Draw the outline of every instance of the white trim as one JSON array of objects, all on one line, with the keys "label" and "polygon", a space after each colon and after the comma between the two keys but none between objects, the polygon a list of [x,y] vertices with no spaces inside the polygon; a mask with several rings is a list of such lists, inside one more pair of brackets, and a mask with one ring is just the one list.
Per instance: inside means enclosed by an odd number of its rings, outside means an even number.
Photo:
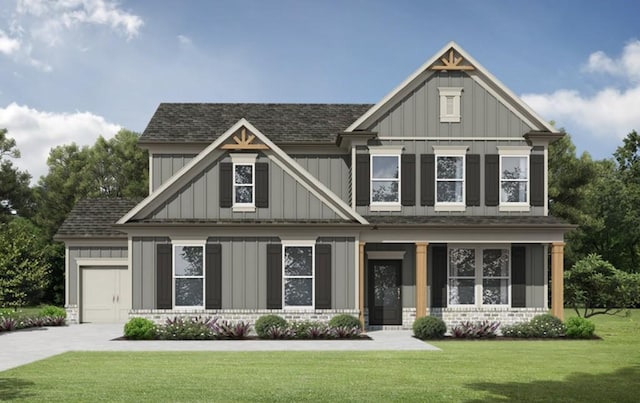
[{"label": "white trim", "polygon": [[401,211],[402,207],[401,203],[377,203],[371,202],[369,208],[370,211],[375,212],[392,212]]},{"label": "white trim", "polygon": [[498,151],[501,156],[522,156],[531,154],[532,147],[528,146],[497,146]]},{"label": "white trim", "polygon": [[[311,310],[315,309],[315,291],[316,269],[315,265],[316,253],[315,246],[316,248],[316,240],[281,240],[282,260],[282,282],[281,286],[282,298],[282,310]],[[286,247],[295,248],[297,247],[302,248],[311,248],[311,276],[287,276],[285,273],[286,268],[285,265],[285,260],[286,256],[285,251]],[[299,305],[286,306],[285,289],[286,278],[307,278],[311,277],[312,282],[311,297],[311,305],[307,305],[303,306]]]},{"label": "white trim", "polygon": [[153,191],[153,171],[154,167],[153,160],[153,153],[149,152],[148,171],[148,185],[149,187],[148,192],[150,195]]},{"label": "white trim", "polygon": [[[69,305],[70,280],[70,258],[69,245],[65,244],[65,306]],[[80,306],[79,305],[79,301],[76,301],[76,305]],[[81,285],[77,285],[78,290]]]},{"label": "white trim", "polygon": [[[401,187],[401,152],[393,153],[379,152],[369,154],[370,163],[369,184],[370,184],[369,199],[370,201],[369,206],[371,211],[401,211],[401,194],[402,196]],[[373,185],[374,179],[374,175],[373,171],[374,167],[374,157],[393,157],[397,159],[398,178],[376,178],[376,181],[382,181],[393,182],[397,181],[398,185],[397,190],[397,201],[391,202],[377,202],[373,200],[373,193],[374,189]]]},{"label": "white trim", "polygon": [[[175,310],[204,310],[206,303],[206,240],[200,243],[186,243],[186,241],[171,243],[172,257],[172,308]],[[178,247],[202,247],[202,276],[180,276],[176,277],[176,257],[175,248]],[[202,305],[192,306],[176,306],[176,278],[183,278],[202,279]]]},{"label": "white trim", "polygon": [[356,206],[356,176],[357,172],[356,163],[356,148],[352,146],[351,151],[351,168],[352,166],[351,175],[351,207],[355,212]]},{"label": "white trim", "polygon": [[543,157],[544,159],[544,215],[547,216],[549,215],[548,192],[549,181],[548,156],[548,149],[545,145]]},{"label": "white trim", "polygon": [[516,202],[518,203],[509,203],[500,201],[503,203],[499,205],[499,211],[502,212],[526,212],[530,211],[531,207],[528,203]]},{"label": "white trim", "polygon": [[228,154],[231,159],[232,163],[237,164],[255,164],[255,163],[257,159],[258,155],[257,153],[230,153]]},{"label": "white trim", "polygon": [[442,156],[465,156],[470,146],[464,145],[460,146],[450,145],[433,145],[432,147],[435,154]]},{"label": "white trim", "polygon": [[[434,211],[441,212],[447,212],[445,211],[454,212],[462,212],[466,211],[466,206],[464,202],[458,203],[436,203],[438,202],[434,203]],[[464,185],[463,187],[463,195],[464,193]]]},{"label": "white trim", "polygon": [[[347,128],[345,132],[351,132],[355,130],[389,102],[393,98],[420,75],[425,71],[451,48],[452,48],[479,72],[483,74],[496,86],[512,99],[514,103],[522,108],[527,112],[535,119],[539,121],[540,125],[538,126],[532,124],[533,128],[537,130],[544,128],[554,133],[555,129],[543,119],[518,97],[455,42],[451,41],[437,52],[410,75],[399,85],[389,93]],[[480,79],[483,88],[487,85]],[[469,74],[473,78],[477,75]]]},{"label": "white trim", "polygon": [[[173,185],[210,155],[233,134],[243,127],[250,131],[280,158],[278,159],[269,153],[269,158],[277,162],[279,166],[283,167],[287,164],[297,171],[297,175],[293,175],[306,189],[322,200],[342,218],[355,220],[361,224],[369,224],[365,219],[323,184],[314,177],[292,158],[244,118],[242,118],[232,126],[183,167],[151,194],[120,219],[116,224],[125,224],[162,195],[170,190]],[[293,170],[286,168],[289,173]]]},{"label": "white trim", "polygon": [[256,209],[255,205],[245,204],[234,204],[232,207],[232,211],[235,212],[254,212],[257,210]]},{"label": "white trim", "polygon": [[406,251],[369,251],[365,253],[367,254],[367,259],[372,260],[403,260],[406,253]]},{"label": "white trim", "polygon": [[[253,154],[248,158],[238,158],[231,155],[232,163],[232,197],[233,201],[232,208],[233,212],[255,212],[256,209],[255,204],[255,193],[256,181],[255,172],[256,174],[255,165],[255,161],[257,158],[257,154]],[[236,183],[236,166],[249,166],[251,169],[251,184],[240,184]],[[241,203],[236,200],[237,193],[236,192],[236,187],[246,187],[251,186],[251,202],[247,203]]]},{"label": "white trim", "polygon": [[384,156],[401,155],[405,146],[382,145],[382,146],[368,146],[370,156],[371,155],[379,155]]},{"label": "white trim", "polygon": [[548,289],[549,281],[549,244],[543,244],[543,256],[545,257],[543,260],[544,274],[543,278],[544,278],[543,284],[544,306],[545,309],[549,309],[548,303],[549,297]]},{"label": "white trim", "polygon": [[129,263],[128,258],[76,258],[75,260],[78,268],[82,266],[124,266],[129,267]]},{"label": "white trim", "polygon": [[[461,87],[438,87],[440,102],[440,123],[459,123],[461,120],[461,96],[463,88]],[[451,113],[448,113],[447,108],[447,102],[450,98],[452,101],[452,108]]]},{"label": "white trim", "polygon": [[522,142],[527,141],[522,137],[442,137],[424,136],[426,137],[410,136],[403,137],[397,136],[381,136],[376,138],[377,140],[390,141],[513,141]]},{"label": "white trim", "polygon": [[355,294],[354,307],[361,308],[359,307],[360,299],[360,294],[362,291],[360,288],[360,280],[359,276],[360,266],[360,255],[359,257],[360,251],[359,249],[360,245],[360,241],[359,237],[355,237],[354,248],[354,269],[355,267],[354,274],[355,275],[354,282],[356,291]]},{"label": "white trim", "polygon": [[[512,211],[523,212],[530,211],[530,196],[531,188],[530,179],[531,175],[530,168],[530,153],[531,147],[497,147],[499,151],[499,194],[499,211]],[[521,183],[525,183],[525,181],[521,179],[503,179],[502,175],[503,171],[503,157],[512,158],[525,158],[526,160],[525,165],[527,170],[526,187],[526,200],[523,202],[507,202],[502,200],[502,185],[503,181]]]},{"label": "white trim", "polygon": [[[434,172],[434,194],[435,196],[434,211],[466,211],[466,184],[467,180],[466,173],[466,152],[468,148],[467,146],[433,146],[434,152],[435,167]],[[439,180],[438,173],[438,158],[454,157],[462,159],[462,180],[457,179],[453,180],[444,178]],[[462,183],[462,197],[460,202],[453,202],[449,201],[445,202],[438,202],[438,181],[445,182],[458,182]]]}]

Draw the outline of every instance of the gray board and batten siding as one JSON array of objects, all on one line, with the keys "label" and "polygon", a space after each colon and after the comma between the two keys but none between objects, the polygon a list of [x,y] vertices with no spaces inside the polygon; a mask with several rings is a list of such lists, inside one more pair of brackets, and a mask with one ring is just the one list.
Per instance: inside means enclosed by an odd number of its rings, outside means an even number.
[{"label": "gray board and batten siding", "polygon": [[98,247],[94,246],[88,247],[76,247],[72,246],[68,247],[68,255],[69,259],[68,264],[68,285],[69,289],[67,293],[69,299],[67,303],[70,305],[79,305],[77,300],[79,285],[76,283],[79,277],[77,259],[126,259],[128,255],[126,244],[125,246],[119,247]]},{"label": "gray board and batten siding", "polygon": [[[432,74],[409,91],[398,94],[396,99],[391,100],[393,107],[369,125],[366,130],[377,132],[379,137],[468,137],[512,137],[517,138],[534,129],[521,119],[484,88],[465,73],[452,72]],[[461,121],[454,123],[440,123],[440,106],[439,87],[463,87],[460,103]]]},{"label": "gray board and batten siding", "polygon": [[[267,245],[281,243],[278,237],[210,237],[207,241],[207,245],[220,245],[221,261],[221,309],[267,309]],[[133,294],[132,309],[157,309],[157,253],[158,245],[171,243],[170,238],[134,237],[132,241],[133,280],[132,285]],[[355,238],[339,237],[321,237],[316,240],[316,245],[331,245],[331,299],[332,309],[355,309]]]},{"label": "gray board and batten siding", "polygon": [[[220,163],[230,163],[231,159],[225,155],[208,166],[192,180],[184,186],[173,196],[157,208],[148,218],[154,220],[184,220],[193,219],[210,220],[233,219],[272,220],[305,220],[309,219],[330,220],[341,219],[336,213],[280,167],[277,163],[260,153],[256,163],[268,163],[268,207],[258,207],[255,212],[234,212],[233,208],[220,207]],[[321,169],[324,173],[319,176],[334,182],[336,187],[340,188],[342,194],[349,190],[344,188],[347,180],[341,176],[349,171],[342,158],[322,158]],[[307,165],[315,163],[307,157]]]},{"label": "gray board and batten siding", "polygon": [[[318,180],[344,201],[349,204],[350,186],[350,156],[346,154],[289,154],[292,158]],[[152,163],[152,178],[154,191],[192,160],[196,156],[193,154],[186,154],[174,153],[172,154],[153,154]],[[179,145],[174,148],[178,149]]]}]

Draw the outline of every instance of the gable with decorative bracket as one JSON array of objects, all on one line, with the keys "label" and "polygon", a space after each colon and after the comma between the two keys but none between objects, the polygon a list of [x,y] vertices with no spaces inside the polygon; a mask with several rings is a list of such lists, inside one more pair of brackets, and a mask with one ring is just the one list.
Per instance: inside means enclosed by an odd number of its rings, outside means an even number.
[{"label": "gable with decorative bracket", "polygon": [[476,69],[470,65],[464,65],[460,64],[465,60],[461,55],[456,53],[452,47],[449,51],[448,58],[444,56],[439,59],[444,64],[440,65],[434,65],[430,68],[433,70],[461,71],[471,71]]},{"label": "gable with decorative bracket", "polygon": [[247,137],[247,131],[245,127],[242,127],[240,137],[236,134],[231,137],[232,142],[223,144],[220,149],[233,150],[266,150],[270,148],[267,145],[262,143],[254,143],[256,136],[250,133]]}]

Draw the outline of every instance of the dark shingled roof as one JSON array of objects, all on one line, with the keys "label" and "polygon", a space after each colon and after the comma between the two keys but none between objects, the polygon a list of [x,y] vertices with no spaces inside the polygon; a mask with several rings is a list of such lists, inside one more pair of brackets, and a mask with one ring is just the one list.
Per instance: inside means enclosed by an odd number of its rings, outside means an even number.
[{"label": "dark shingled roof", "polygon": [[475,226],[542,226],[573,227],[562,219],[551,216],[520,216],[516,215],[500,216],[465,216],[459,215],[455,216],[447,215],[415,216],[405,216],[396,215],[392,216],[367,216],[363,217],[373,225],[415,225],[441,227],[453,227],[458,226],[462,227]]},{"label": "dark shingled roof", "polygon": [[58,230],[55,238],[60,239],[67,238],[126,237],[126,235],[111,226],[115,223],[137,204],[139,201],[122,198],[95,198],[80,200],[74,207]]},{"label": "dark shingled roof", "polygon": [[182,143],[186,142],[211,143],[243,117],[277,144],[288,143],[334,143],[338,133],[343,131],[374,105],[370,104],[264,104],[252,103],[236,104],[224,103],[161,103],[140,138],[140,144],[151,143]]}]

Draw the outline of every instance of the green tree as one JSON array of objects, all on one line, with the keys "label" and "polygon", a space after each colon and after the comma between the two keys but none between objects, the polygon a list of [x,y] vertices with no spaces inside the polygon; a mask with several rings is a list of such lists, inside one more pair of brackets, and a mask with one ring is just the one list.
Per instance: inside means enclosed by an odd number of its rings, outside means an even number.
[{"label": "green tree", "polygon": [[48,243],[46,238],[36,226],[28,220],[23,218],[16,218],[7,223],[0,224],[0,306],[17,308],[17,307],[39,302],[48,284],[48,276],[50,272],[50,264],[48,258]]},{"label": "green tree", "polygon": [[599,255],[591,254],[576,263],[571,269],[565,272],[565,302],[575,310],[578,315],[586,318],[600,314],[609,314],[614,315],[640,304],[640,273],[628,273],[617,269]]},{"label": "green tree", "polygon": [[33,203],[32,192],[30,188],[30,182],[31,176],[26,172],[21,171],[15,167],[9,158],[20,158],[20,153],[13,138],[7,137],[7,129],[0,129],[0,221],[6,221],[14,215],[18,214],[25,217],[31,216],[33,209]]}]

